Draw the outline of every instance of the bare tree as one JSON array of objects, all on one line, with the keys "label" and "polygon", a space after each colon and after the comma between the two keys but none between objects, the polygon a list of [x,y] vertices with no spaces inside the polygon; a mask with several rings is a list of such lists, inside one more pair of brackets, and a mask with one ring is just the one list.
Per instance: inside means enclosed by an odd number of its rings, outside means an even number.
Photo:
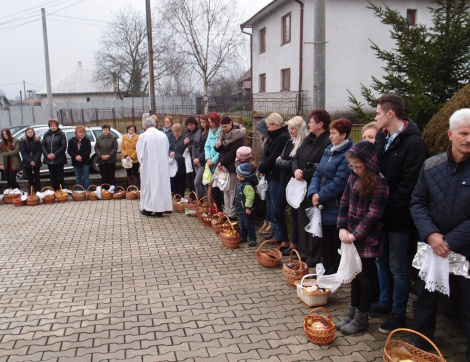
[{"label": "bare tree", "polygon": [[185,56],[186,60],[191,67],[202,79],[204,90],[203,100],[204,104],[204,112],[208,112],[208,90],[211,80],[223,69],[237,63],[236,52],[245,41],[239,29],[240,18],[237,13],[237,1],[225,0],[167,0],[162,7],[162,15],[172,26],[169,34],[173,40],[172,44],[178,44],[178,51]]}]

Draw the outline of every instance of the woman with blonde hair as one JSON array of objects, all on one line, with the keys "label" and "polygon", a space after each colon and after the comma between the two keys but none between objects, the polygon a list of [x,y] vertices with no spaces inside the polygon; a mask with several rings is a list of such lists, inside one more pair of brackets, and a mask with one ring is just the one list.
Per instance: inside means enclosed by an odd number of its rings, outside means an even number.
[{"label": "woman with blonde hair", "polygon": [[378,123],[374,121],[367,124],[363,126],[361,133],[362,133],[362,140],[364,140],[368,141],[372,143],[375,143],[375,137],[379,129]]},{"label": "woman with blonde hair", "polygon": [[163,120],[163,125],[161,129],[160,130],[168,136],[166,137],[170,137],[173,133],[172,132],[172,126],[174,125],[174,121],[172,116],[166,115]]},{"label": "woman with blonde hair", "polygon": [[281,154],[276,161],[276,167],[280,169],[279,186],[277,197],[274,203],[276,205],[275,216],[282,237],[281,244],[283,255],[289,255],[292,249],[297,248],[299,234],[298,231],[298,224],[297,209],[291,207],[291,215],[293,222],[293,231],[290,246],[287,237],[287,227],[285,209],[287,205],[286,194],[286,187],[293,175],[292,164],[292,159],[296,154],[303,141],[308,135],[307,125],[303,118],[299,116],[295,116],[287,122],[289,133],[291,137],[287,142]]}]

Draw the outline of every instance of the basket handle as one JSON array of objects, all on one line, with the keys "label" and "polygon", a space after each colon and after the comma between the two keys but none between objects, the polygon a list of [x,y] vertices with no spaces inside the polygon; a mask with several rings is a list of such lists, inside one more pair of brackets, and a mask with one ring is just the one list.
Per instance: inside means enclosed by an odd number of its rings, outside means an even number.
[{"label": "basket handle", "polygon": [[188,201],[190,198],[191,194],[194,194],[196,201],[197,205],[199,202],[199,200],[196,193],[197,192],[191,191],[188,196]]},{"label": "basket handle", "polygon": [[262,243],[260,245],[256,252],[260,251],[263,245],[267,243],[272,243],[276,244],[276,245],[279,250],[279,245],[277,241],[273,239],[274,240],[269,240],[265,241]]},{"label": "basket handle", "polygon": [[86,191],[82,185],[78,184],[74,185],[72,188],[72,193],[77,186],[82,188],[83,191]]},{"label": "basket handle", "polygon": [[180,199],[184,198],[179,194],[174,194],[173,199],[174,201],[177,197],[178,195]]},{"label": "basket handle", "polygon": [[89,191],[91,187],[95,187],[96,190],[97,186],[95,185],[89,185],[88,189],[87,187],[87,192],[91,192]]},{"label": "basket handle", "polygon": [[55,191],[54,190],[53,188],[49,186],[46,186],[42,188],[41,191],[42,192],[46,191],[47,190]]},{"label": "basket handle", "polygon": [[294,260],[292,258],[293,251],[294,252],[297,254],[298,261],[302,263],[301,258],[297,250],[296,249],[292,249],[290,253],[289,261],[290,261]]},{"label": "basket handle", "polygon": [[110,189],[106,190],[102,187],[106,185],[110,187],[111,187],[111,185],[107,183],[103,183],[102,185],[101,183],[101,189],[107,191]]},{"label": "basket handle", "polygon": [[115,193],[117,193],[117,190],[120,189],[121,189],[120,193],[121,191],[124,192],[125,191],[123,187],[121,186],[116,186],[115,189]]},{"label": "basket handle", "polygon": [[314,312],[319,311],[317,310],[322,310],[327,312],[329,316],[329,319],[332,320],[332,316],[330,312],[327,308],[323,307],[318,307],[314,309],[309,312],[307,316],[308,317]]},{"label": "basket handle", "polygon": [[33,196],[35,195],[34,188],[33,190],[33,186],[31,186],[30,195]]},{"label": "basket handle", "polygon": [[305,278],[306,280],[306,278],[315,276],[316,278],[317,274],[308,274],[304,276],[303,276],[300,283],[300,286],[303,287],[303,282]]},{"label": "basket handle", "polygon": [[126,192],[130,192],[131,187],[132,188],[135,188],[137,192],[138,190],[137,186],[133,185],[130,185],[126,190]]},{"label": "basket handle", "polygon": [[386,341],[386,346],[390,342],[392,335],[393,335],[398,332],[408,332],[413,334],[413,333],[419,336],[427,341],[435,350],[438,354],[439,357],[441,361],[445,362],[445,361],[439,349],[429,338],[417,331],[411,329],[405,328],[399,328],[394,330],[389,334],[389,335]]}]

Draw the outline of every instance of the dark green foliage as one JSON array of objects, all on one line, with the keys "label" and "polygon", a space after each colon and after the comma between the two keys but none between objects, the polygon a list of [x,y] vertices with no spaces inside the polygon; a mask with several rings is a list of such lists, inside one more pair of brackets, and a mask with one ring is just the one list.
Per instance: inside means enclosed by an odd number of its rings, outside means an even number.
[{"label": "dark green foliage", "polygon": [[446,132],[449,128],[449,118],[455,111],[464,108],[470,108],[470,83],[469,83],[455,94],[445,105],[429,122],[424,129],[422,137],[431,156],[442,152],[446,150],[450,143]]},{"label": "dark green foliage", "polygon": [[[387,93],[397,93],[404,98],[406,108],[405,115],[415,121],[422,129],[432,117],[457,91],[470,81],[470,2],[466,0],[434,0],[431,9],[433,25],[429,28],[421,24],[410,26],[405,18],[397,11],[385,6],[378,6],[369,2],[368,8],[374,11],[374,15],[380,18],[382,23],[391,27],[390,36],[395,42],[395,47],[390,51],[380,49],[371,39],[372,47],[378,58],[384,61],[384,76],[380,79],[373,76],[371,86],[372,90],[361,84],[361,93],[370,107],[375,107],[375,96]],[[354,102],[350,96],[351,108],[357,112],[358,102]],[[360,110],[358,118],[362,117]]]}]

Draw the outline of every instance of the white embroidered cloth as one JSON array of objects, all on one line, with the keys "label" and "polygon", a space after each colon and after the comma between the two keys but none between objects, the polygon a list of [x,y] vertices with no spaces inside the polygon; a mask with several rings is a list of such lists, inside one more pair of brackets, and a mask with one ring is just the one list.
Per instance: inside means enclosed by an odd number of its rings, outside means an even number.
[{"label": "white embroidered cloth", "polygon": [[322,231],[321,214],[321,210],[316,207],[306,208],[306,213],[310,220],[309,224],[305,227],[305,231],[309,232],[310,233],[315,237],[323,237]]},{"label": "white embroidered cloth", "polygon": [[185,160],[186,173],[190,173],[193,172],[192,162],[191,157],[189,151],[185,150],[183,154],[183,156]]},{"label": "white embroidered cloth", "polygon": [[337,273],[336,274],[336,279],[341,283],[350,283],[362,270],[362,263],[354,243],[349,244],[341,243],[341,248],[338,252],[341,254],[341,258]]},{"label": "white embroidered cloth", "polygon": [[123,168],[127,169],[132,168],[133,161],[131,160],[133,159],[127,160],[127,158],[123,158],[121,162],[121,163],[123,167]]},{"label": "white embroidered cloth", "polygon": [[307,182],[304,180],[298,180],[292,177],[286,188],[286,198],[289,205],[295,209],[298,209],[301,203],[304,199],[307,191]]},{"label": "white embroidered cloth", "polygon": [[258,184],[256,187],[256,191],[262,200],[265,200],[266,198],[266,193],[268,189],[268,183],[264,176],[261,176]]},{"label": "white embroidered cloth", "polygon": [[178,170],[178,165],[175,159],[174,158],[170,158],[169,161],[169,173],[170,177],[174,177],[176,174]]}]

